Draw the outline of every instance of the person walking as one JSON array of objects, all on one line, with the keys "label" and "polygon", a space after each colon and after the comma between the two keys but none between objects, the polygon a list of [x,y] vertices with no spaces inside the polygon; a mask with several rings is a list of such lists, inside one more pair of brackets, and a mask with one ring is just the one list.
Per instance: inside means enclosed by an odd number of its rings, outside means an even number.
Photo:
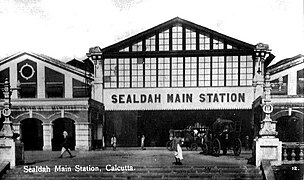
[{"label": "person walking", "polygon": [[69,139],[67,131],[63,131],[63,137],[64,137],[62,145],[61,154],[59,158],[62,158],[64,153],[67,152],[68,152],[68,153],[70,156],[71,159],[73,157],[70,151],[69,147],[70,143],[69,144]]},{"label": "person walking", "polygon": [[115,136],[115,134],[113,134],[113,136],[111,138],[111,144],[113,147],[113,151],[117,150],[116,149],[116,146],[117,140]]},{"label": "person walking", "polygon": [[182,144],[182,140],[179,134],[177,132],[175,136],[174,135],[173,144],[173,148],[176,162],[174,164],[178,165],[182,165],[181,161],[183,158],[181,144]]},{"label": "person walking", "polygon": [[146,150],[146,148],[144,146],[145,137],[146,136],[142,135],[141,140],[141,148],[142,150]]}]

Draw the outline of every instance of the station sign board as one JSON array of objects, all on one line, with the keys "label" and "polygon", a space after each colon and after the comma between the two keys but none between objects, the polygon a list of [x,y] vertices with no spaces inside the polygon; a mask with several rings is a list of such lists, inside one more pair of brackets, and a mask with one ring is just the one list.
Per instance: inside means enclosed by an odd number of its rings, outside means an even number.
[{"label": "station sign board", "polygon": [[145,88],[137,89],[133,88],[131,89],[104,89],[104,100],[105,110],[206,110],[210,109],[214,110],[219,109],[251,109],[253,100],[253,87],[208,87],[206,88]]}]

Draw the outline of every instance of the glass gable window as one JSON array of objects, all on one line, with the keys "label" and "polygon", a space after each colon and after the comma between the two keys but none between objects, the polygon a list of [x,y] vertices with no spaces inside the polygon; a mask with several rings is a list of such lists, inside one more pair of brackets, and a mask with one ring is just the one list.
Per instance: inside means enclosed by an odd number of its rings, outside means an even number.
[{"label": "glass gable window", "polygon": [[9,68],[7,68],[1,71],[0,72],[0,99],[3,99],[4,97],[2,89],[4,86],[4,84],[6,77],[9,81]]},{"label": "glass gable window", "polygon": [[172,87],[183,87],[183,75],[184,77],[183,68],[184,70],[183,65],[183,58],[181,57],[173,57],[172,60]]},{"label": "glass gable window", "polygon": [[193,87],[197,86],[197,58],[195,57],[186,57],[185,60],[185,87]]},{"label": "glass gable window", "polygon": [[226,86],[238,86],[238,56],[227,56],[226,59]]},{"label": "glass gable window", "polygon": [[164,31],[160,33],[159,34],[159,51],[168,51],[169,49],[169,30],[165,30],[167,31]]},{"label": "glass gable window", "polygon": [[137,42],[139,43],[133,44],[132,49],[133,52],[140,51],[142,51],[142,42]]},{"label": "glass gable window", "polygon": [[156,87],[156,73],[157,65],[156,67],[157,61],[156,63],[156,58],[145,58],[145,87]]},{"label": "glass gable window", "polygon": [[82,82],[78,80],[74,79],[72,80],[73,90],[73,98],[79,98],[86,97],[90,97],[90,88],[88,83]]},{"label": "glass gable window", "polygon": [[18,81],[20,82],[20,86],[19,93],[20,98],[36,98],[37,94],[37,64],[34,62],[30,60],[26,60],[17,64],[18,72]]},{"label": "glass gable window", "polygon": [[155,47],[156,44],[155,43],[156,39],[155,36],[153,36],[147,39],[146,40],[146,51],[155,51],[156,50]]},{"label": "glass gable window", "polygon": [[63,74],[53,70],[47,67],[45,67],[45,84],[46,98],[63,98],[64,96],[64,76]]},{"label": "glass gable window", "polygon": [[116,88],[117,86],[117,68],[116,59],[105,59],[104,62],[104,84],[105,88]]},{"label": "glass gable window", "polygon": [[224,49],[224,43],[220,40],[216,38],[214,38],[213,41],[213,49]]},{"label": "glass gable window", "polygon": [[170,87],[170,58],[158,58],[158,87]]},{"label": "glass gable window", "polygon": [[211,64],[210,57],[199,57],[199,64],[198,62],[199,69],[198,67],[199,71],[199,82],[198,80],[199,86],[210,86],[211,68]]},{"label": "glass gable window", "polygon": [[202,50],[210,50],[210,40],[209,36],[203,34],[199,34],[199,49]]},{"label": "glass gable window", "polygon": [[143,63],[143,58],[132,58],[132,87],[143,87],[143,67],[144,61]]},{"label": "glass gable window", "polygon": [[303,96],[304,94],[304,69],[297,71],[297,95],[299,95]]},{"label": "glass gable window", "polygon": [[172,28],[172,50],[182,50],[183,38],[183,28],[180,26],[175,26],[173,27]]},{"label": "glass gable window", "polygon": [[213,56],[212,59],[212,86],[224,86],[224,56]]},{"label": "glass gable window", "polygon": [[186,50],[196,50],[196,32],[192,31],[188,29],[186,29]]},{"label": "glass gable window", "polygon": [[118,61],[118,75],[119,87],[122,88],[129,88],[130,86],[130,59],[128,58],[119,58]]},{"label": "glass gable window", "polygon": [[253,73],[253,63],[252,56],[240,56],[240,85],[243,86],[250,86],[252,85]]},{"label": "glass gable window", "polygon": [[120,50],[120,52],[129,52],[129,47],[127,47],[125,48]]}]

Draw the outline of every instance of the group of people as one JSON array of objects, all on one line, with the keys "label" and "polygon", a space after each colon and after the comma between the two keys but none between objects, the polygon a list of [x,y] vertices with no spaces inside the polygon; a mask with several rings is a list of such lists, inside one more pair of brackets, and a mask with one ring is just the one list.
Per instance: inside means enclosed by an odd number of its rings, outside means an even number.
[{"label": "group of people", "polygon": [[[175,158],[175,162],[173,162],[173,164],[180,165],[182,165],[181,161],[183,158],[181,144],[182,146],[182,140],[179,134],[176,134],[174,137],[172,145],[173,145],[174,154]],[[75,157],[72,155],[69,147],[70,145],[69,139],[67,131],[64,131],[63,134],[63,141],[61,145],[62,146],[61,153],[59,157],[59,158],[63,158],[64,153],[66,152],[68,153],[70,158],[71,158]],[[117,143],[117,139],[114,133],[113,136],[111,138],[111,142],[110,142],[113,148],[113,151],[117,150],[116,149]],[[141,149],[144,150],[145,150],[144,144],[145,140],[145,136],[143,134],[141,137]]]},{"label": "group of people", "polygon": [[[117,150],[116,149],[117,143],[117,139],[115,135],[116,134],[113,134],[110,141],[112,142],[110,142],[112,147],[113,147],[113,151]],[[146,150],[146,148],[144,146],[145,141],[145,137],[143,134],[141,137],[141,148],[142,150]]]}]

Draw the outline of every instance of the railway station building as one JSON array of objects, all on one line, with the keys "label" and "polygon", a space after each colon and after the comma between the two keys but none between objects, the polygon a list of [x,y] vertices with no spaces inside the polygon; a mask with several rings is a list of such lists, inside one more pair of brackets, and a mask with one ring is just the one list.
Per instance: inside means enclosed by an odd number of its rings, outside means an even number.
[{"label": "railway station building", "polygon": [[[11,96],[12,112],[11,119],[14,132],[20,134],[20,138],[24,145],[24,150],[60,150],[63,137],[63,131],[67,131],[71,140],[71,149],[88,150],[93,149],[102,138],[103,120],[103,104],[92,99],[90,95],[91,91],[90,85],[93,80],[94,66],[92,62],[88,60],[83,61],[73,60],[66,63],[44,55],[28,52],[21,52],[0,60],[0,87],[2,91],[5,80],[7,79],[13,89],[19,86],[19,91],[13,91]],[[2,104],[4,96],[0,92],[0,110],[2,110]],[[3,126],[4,116],[0,116],[0,129]]]},{"label": "railway station building", "polygon": [[[280,141],[287,142],[304,142],[304,76],[304,56],[300,54],[299,55],[289,58],[284,59],[272,65],[267,67],[267,71],[269,72],[272,85],[271,98],[271,103],[273,106],[273,111],[271,114],[271,119],[277,122],[276,127]],[[259,127],[260,121],[264,118],[261,107],[261,98],[257,98],[253,103],[254,124]],[[257,126],[256,129],[260,129]]]},{"label": "railway station building", "polygon": [[115,133],[118,146],[138,146],[140,135],[145,134],[147,146],[164,146],[169,138],[169,129],[184,129],[188,126],[210,126],[218,118],[230,119],[235,122],[237,130],[241,132],[241,137],[250,136],[253,128],[252,117],[252,103],[255,97],[252,85],[253,78],[258,69],[255,60],[255,46],[183,19],[177,17],[105,48],[92,47],[87,55],[95,64],[94,99],[103,103],[105,108],[105,125],[104,134],[107,145],[109,145],[110,137]]}]

